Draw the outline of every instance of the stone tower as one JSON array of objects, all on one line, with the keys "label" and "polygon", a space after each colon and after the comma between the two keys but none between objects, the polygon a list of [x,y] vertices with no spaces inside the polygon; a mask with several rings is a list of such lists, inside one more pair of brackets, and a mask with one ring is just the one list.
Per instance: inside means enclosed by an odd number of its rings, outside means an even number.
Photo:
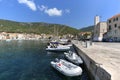
[{"label": "stone tower", "polygon": [[[94,34],[96,34],[97,30],[97,25],[100,21],[100,17],[99,16],[95,16],[94,21]],[[95,37],[95,36],[94,35],[94,37]]]},{"label": "stone tower", "polygon": [[93,40],[96,41],[97,39],[97,35],[98,29],[97,25],[100,21],[100,17],[99,16],[95,16],[94,21],[94,29]]},{"label": "stone tower", "polygon": [[99,16],[95,16],[94,23],[94,25],[97,25],[100,21],[100,17]]},{"label": "stone tower", "polygon": [[100,17],[99,16],[95,16],[94,21],[94,32],[93,36],[94,34],[93,39],[95,41],[102,41],[104,36],[102,35],[107,32],[107,22],[100,22]]}]

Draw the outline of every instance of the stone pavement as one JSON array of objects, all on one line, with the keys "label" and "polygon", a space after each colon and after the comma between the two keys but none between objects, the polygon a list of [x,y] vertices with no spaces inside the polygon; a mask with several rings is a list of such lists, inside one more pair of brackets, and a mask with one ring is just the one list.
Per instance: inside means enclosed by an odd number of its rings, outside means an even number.
[{"label": "stone pavement", "polygon": [[84,45],[82,45],[80,41],[73,41],[74,44],[79,48],[80,48],[80,50],[84,52],[88,56],[97,63],[99,63],[101,67],[107,71],[111,76],[111,80],[120,80],[119,77],[120,79],[120,43],[99,43],[95,42],[94,45],[90,46],[87,48],[84,47]]}]

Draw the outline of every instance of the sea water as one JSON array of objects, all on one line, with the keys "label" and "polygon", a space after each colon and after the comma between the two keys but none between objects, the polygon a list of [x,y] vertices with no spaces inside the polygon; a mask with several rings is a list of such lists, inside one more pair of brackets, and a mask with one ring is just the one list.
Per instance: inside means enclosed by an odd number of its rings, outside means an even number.
[{"label": "sea water", "polygon": [[40,40],[32,41],[25,40],[23,41],[0,41],[0,80],[90,80],[88,76],[87,71],[86,71],[83,66],[83,72],[81,76],[73,77],[68,77],[63,75],[56,70],[51,67],[50,62],[56,58],[63,58],[64,60],[64,56],[63,52],[49,52],[45,50],[47,45],[48,44],[44,41],[38,41]]}]

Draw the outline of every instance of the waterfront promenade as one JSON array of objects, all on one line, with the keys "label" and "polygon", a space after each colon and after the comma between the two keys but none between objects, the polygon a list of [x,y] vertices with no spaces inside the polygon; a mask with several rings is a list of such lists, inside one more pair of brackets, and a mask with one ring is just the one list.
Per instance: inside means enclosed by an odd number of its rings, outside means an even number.
[{"label": "waterfront promenade", "polygon": [[80,44],[82,43],[79,41],[73,41],[74,45],[77,47],[89,57],[94,61],[99,64],[99,66],[109,73],[111,76],[111,80],[119,80],[120,74],[119,75],[120,71],[120,43],[105,43],[95,42],[94,45],[90,46],[86,48],[84,44]]}]

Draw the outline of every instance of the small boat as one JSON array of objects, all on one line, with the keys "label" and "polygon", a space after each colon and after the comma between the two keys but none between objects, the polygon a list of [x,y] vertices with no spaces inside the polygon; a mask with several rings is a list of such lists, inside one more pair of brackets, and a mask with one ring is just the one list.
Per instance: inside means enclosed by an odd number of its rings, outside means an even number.
[{"label": "small boat", "polygon": [[[70,47],[74,45],[72,44],[65,44],[62,46],[67,46]],[[61,43],[60,45],[62,45]]]},{"label": "small boat", "polygon": [[61,39],[60,38],[59,43],[65,45],[63,44],[68,44],[68,39]]},{"label": "small boat", "polygon": [[53,40],[48,43],[48,45],[57,45],[64,46],[71,47],[73,44],[67,41],[69,40],[65,39],[61,39],[59,40]]},{"label": "small boat", "polygon": [[78,65],[83,63],[83,61],[75,52],[71,51],[67,52],[64,52],[65,56],[69,61],[73,62],[73,63]]},{"label": "small boat", "polygon": [[53,40],[49,42],[52,43],[57,43],[55,42],[59,43],[58,42],[57,40]]},{"label": "small boat", "polygon": [[74,65],[74,64],[62,59],[56,59],[55,61],[51,61],[51,66],[60,72],[64,75],[67,76],[72,76],[70,77],[77,76],[78,76],[82,74],[82,70],[81,67],[80,67],[76,65]]},{"label": "small boat", "polygon": [[12,41],[12,39],[6,39],[6,42],[8,42]]},{"label": "small boat", "polygon": [[57,45],[58,46],[54,45],[51,45],[47,46],[46,50],[51,51],[67,51],[71,48],[67,46],[63,46]]}]

